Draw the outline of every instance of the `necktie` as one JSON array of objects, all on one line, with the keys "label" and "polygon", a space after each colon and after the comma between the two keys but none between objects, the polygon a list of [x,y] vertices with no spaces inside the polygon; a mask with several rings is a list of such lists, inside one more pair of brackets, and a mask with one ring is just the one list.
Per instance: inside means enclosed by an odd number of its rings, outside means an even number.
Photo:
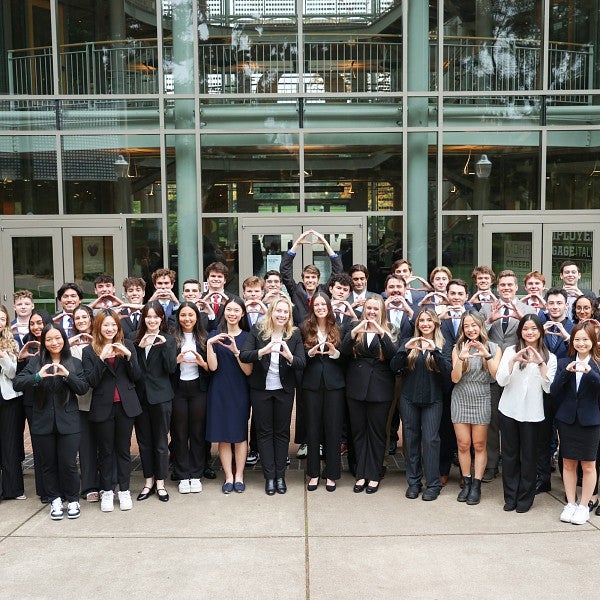
[{"label": "necktie", "polygon": [[216,316],[218,312],[220,307],[220,294],[213,294],[212,297],[213,304],[212,302],[213,313],[214,312]]},{"label": "necktie", "polygon": [[67,322],[67,330],[66,332],[68,338],[72,335],[74,326],[74,321],[72,317],[68,315]]},{"label": "necktie", "polygon": [[337,317],[340,325],[343,324],[343,313],[338,313]]},{"label": "necktie", "polygon": [[396,328],[400,328],[401,327],[402,315],[402,311],[398,310],[394,310],[393,313],[392,320],[393,324]]},{"label": "necktie", "polygon": [[502,319],[502,329],[503,333],[506,333],[509,321],[508,314],[509,316],[509,309],[506,305],[504,308],[504,315],[505,315]]},{"label": "necktie", "polygon": [[454,334],[456,336],[458,335],[458,331],[460,320],[458,319],[452,319],[453,324]]},{"label": "necktie", "polygon": [[137,330],[139,323],[139,312],[135,312],[132,316],[132,321],[134,330]]}]

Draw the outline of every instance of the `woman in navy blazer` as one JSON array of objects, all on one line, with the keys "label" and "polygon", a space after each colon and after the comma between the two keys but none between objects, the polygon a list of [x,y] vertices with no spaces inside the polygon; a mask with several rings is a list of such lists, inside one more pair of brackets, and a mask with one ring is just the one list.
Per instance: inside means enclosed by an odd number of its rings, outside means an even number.
[{"label": "woman in navy blazer", "polygon": [[310,479],[307,485],[308,492],[316,490],[319,482],[320,472],[320,446],[323,445],[325,450],[325,474],[327,491],[334,492],[341,473],[341,462],[340,449],[344,411],[344,397],[345,379],[343,365],[339,349],[342,337],[328,296],[320,291],[313,295],[307,318],[302,327],[302,332],[307,359],[306,367],[303,373],[302,385],[308,449],[307,462],[307,474]]},{"label": "woman in navy blazer", "polygon": [[[596,327],[590,322],[583,321],[574,326],[571,333],[568,357],[559,361],[556,374],[550,392],[557,405],[556,417],[560,439],[560,448],[563,459],[563,481],[567,498],[567,503],[560,516],[560,521],[583,525],[589,518],[589,512],[597,481],[596,461],[600,439],[600,352]],[[576,505],[577,465],[580,461],[583,473],[581,500],[580,504]]]},{"label": "woman in navy blazer", "polygon": [[296,380],[295,371],[301,370],[305,367],[306,361],[302,340],[299,330],[293,326],[292,305],[288,298],[283,297],[271,303],[264,318],[258,321],[247,337],[240,355],[240,362],[255,364],[249,379],[251,403],[256,427],[258,447],[265,479],[265,492],[269,495],[286,493],[285,473],[290,437],[290,425]]},{"label": "woman in navy blazer", "polygon": [[172,409],[173,390],[170,377],[175,372],[177,365],[176,361],[177,353],[175,339],[167,333],[167,322],[162,305],[157,301],[149,301],[142,310],[140,322],[135,341],[138,359],[142,374],[137,386],[138,395],[143,410],[135,421],[135,429],[140,451],[140,455],[145,483],[136,500],[143,501],[156,491],[159,499],[165,503],[170,499],[165,486],[165,479],[168,473],[168,438]]},{"label": "woman in navy blazer", "polygon": [[101,511],[110,513],[113,509],[113,470],[116,457],[119,502],[121,510],[130,510],[132,506],[130,491],[131,458],[130,447],[134,420],[142,411],[134,383],[142,376],[133,342],[124,339],[121,320],[116,312],[110,309],[101,309],[94,319],[92,343],[84,348],[82,358],[85,376],[93,389],[90,409],[88,417],[95,432],[98,450],[98,462],[100,475],[101,499]]},{"label": "woman in navy blazer", "polygon": [[41,335],[40,353],[29,360],[26,367],[16,375],[13,386],[17,392],[33,388],[34,396],[31,424],[31,435],[35,439],[36,457],[41,464],[44,489],[51,503],[50,517],[55,521],[63,518],[63,497],[67,500],[67,516],[72,519],[80,517],[79,494],[79,478],[76,459],[79,446],[80,424],[77,395],[84,395],[89,386],[84,377],[81,362],[71,355],[67,338],[62,328],[52,323],[45,326]]},{"label": "woman in navy blazer", "polygon": [[341,353],[349,359],[346,374],[346,397],[348,406],[350,426],[356,454],[356,480],[353,491],[359,493],[366,489],[369,494],[377,492],[381,475],[386,443],[386,424],[394,393],[395,377],[390,369],[389,362],[396,352],[396,343],[386,319],[385,304],[379,295],[366,299],[360,321],[350,324],[341,346]]}]

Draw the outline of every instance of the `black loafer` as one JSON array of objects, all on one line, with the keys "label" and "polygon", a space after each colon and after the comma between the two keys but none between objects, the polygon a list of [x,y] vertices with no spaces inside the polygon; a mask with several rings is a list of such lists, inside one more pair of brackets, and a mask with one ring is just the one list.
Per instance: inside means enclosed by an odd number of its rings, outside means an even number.
[{"label": "black loafer", "polygon": [[588,503],[588,507],[590,514],[599,506],[599,502],[597,498],[595,501],[591,500]]},{"label": "black loafer", "polygon": [[214,470],[210,467],[206,467],[203,472],[203,476],[207,479],[216,479],[216,474]]},{"label": "black loafer", "polygon": [[[155,493],[156,489],[154,483],[151,487],[145,486],[143,487],[141,492],[139,493],[137,497],[137,501],[141,501],[145,500]],[[145,493],[144,490],[149,490]]]},{"label": "black loafer", "polygon": [[362,483],[364,484],[360,484],[356,483],[353,488],[353,492],[356,493],[360,493],[364,491],[366,486],[366,482]]},{"label": "black loafer", "polygon": [[410,499],[414,499],[418,498],[419,494],[421,491],[421,486],[417,485],[410,485],[407,489],[405,493],[406,498]]},{"label": "black loafer", "polygon": [[285,480],[282,476],[281,478],[277,478],[275,482],[276,492],[279,494],[284,494],[287,492],[287,488]]},{"label": "black loafer", "polygon": [[265,482],[265,491],[267,495],[271,496],[275,494],[276,492],[275,484],[275,480],[273,479],[266,479]]},{"label": "black loafer", "polygon": [[510,503],[508,502],[504,504],[503,509],[504,511],[508,512],[512,511],[516,509],[516,504]]}]

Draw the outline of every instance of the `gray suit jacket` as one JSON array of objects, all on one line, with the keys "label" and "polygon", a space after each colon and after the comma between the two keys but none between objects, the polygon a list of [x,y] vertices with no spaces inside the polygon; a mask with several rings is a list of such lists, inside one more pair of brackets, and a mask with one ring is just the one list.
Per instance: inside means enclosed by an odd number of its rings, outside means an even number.
[{"label": "gray suit jacket", "polygon": [[[500,346],[503,352],[508,347],[517,344],[517,330],[519,321],[513,317],[509,318],[508,326],[505,333],[502,329],[502,319],[495,320],[491,325],[487,324],[487,320],[492,311],[492,304],[482,304],[480,313],[486,321],[486,326],[490,341],[494,342]],[[515,306],[522,315],[529,314],[537,312],[537,309],[518,300],[514,301]]]}]

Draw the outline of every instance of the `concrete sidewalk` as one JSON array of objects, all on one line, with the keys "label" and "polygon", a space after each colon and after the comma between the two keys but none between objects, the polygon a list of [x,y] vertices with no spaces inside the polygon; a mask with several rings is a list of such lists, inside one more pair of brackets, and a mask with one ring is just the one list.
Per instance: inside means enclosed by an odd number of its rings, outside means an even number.
[{"label": "concrete sidewalk", "polygon": [[390,469],[377,495],[353,494],[351,476],[345,471],[335,493],[326,492],[323,484],[316,492],[306,493],[302,471],[292,463],[286,495],[265,496],[261,470],[247,471],[247,492],[225,496],[220,491],[222,480],[206,481],[201,494],[179,495],[175,483],[168,483],[171,501],[161,504],[155,495],[142,503],[134,500],[142,485],[141,473],[135,471],[132,486],[133,510],[124,512],[102,513],[99,504],[82,502],[82,515],[76,520],[51,521],[48,507],[40,504],[33,491],[33,471],[26,470],[26,500],[0,502],[0,598],[41,598],[82,599],[103,596],[161,599],[180,598],[342,599],[347,598],[522,598],[540,596],[547,598],[597,597],[600,586],[600,570],[597,563],[600,546],[600,517],[595,516],[583,527],[559,522],[563,491],[559,477],[553,475],[553,493],[539,495],[528,514],[504,513],[500,479],[484,486],[481,505],[469,506],[456,502],[458,490],[457,469],[437,502],[405,499],[405,480],[399,469]]}]

